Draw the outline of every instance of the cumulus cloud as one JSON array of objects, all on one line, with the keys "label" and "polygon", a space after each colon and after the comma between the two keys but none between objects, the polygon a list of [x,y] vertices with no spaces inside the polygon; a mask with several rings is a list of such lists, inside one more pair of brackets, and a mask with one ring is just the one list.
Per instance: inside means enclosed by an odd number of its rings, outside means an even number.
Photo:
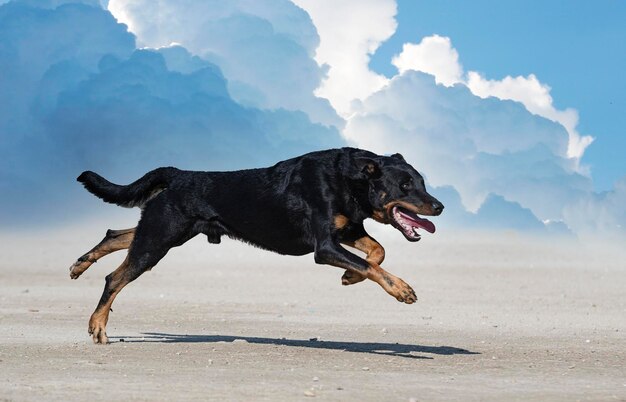
[{"label": "cumulus cloud", "polygon": [[[0,49],[0,89],[4,99],[12,99],[0,108],[0,124],[14,133],[10,138],[16,139],[16,132],[24,131],[24,124],[31,121],[29,117],[30,100],[36,97],[40,89],[40,78],[45,74],[62,73],[69,60],[74,67],[74,72],[63,74],[66,83],[80,80],[90,71],[95,69],[101,57],[107,53],[120,57],[126,57],[131,54],[135,46],[134,37],[118,24],[112,16],[99,8],[82,4],[64,4],[55,9],[54,4],[63,2],[41,1],[44,8],[28,6],[28,2],[13,1],[0,8],[0,38],[2,42]],[[66,22],[81,18],[82,22],[78,24],[69,24]]]},{"label": "cumulus cloud", "polygon": [[460,63],[458,53],[452,45],[450,38],[433,35],[422,39],[419,44],[405,43],[401,53],[395,56],[392,61],[401,73],[408,70],[420,71],[433,75],[438,83],[449,86],[459,83],[466,85],[474,94],[483,98],[494,97],[504,100],[512,100],[522,103],[529,112],[546,118],[562,125],[567,131],[569,138],[567,157],[580,159],[588,145],[594,140],[591,136],[583,136],[577,131],[578,113],[575,109],[558,110],[554,107],[549,86],[539,81],[535,75],[531,74],[527,77],[519,76],[515,77],[507,76],[500,80],[487,79],[477,72],[469,71],[466,76]]},{"label": "cumulus cloud", "polygon": [[336,110],[345,118],[352,114],[352,104],[354,100],[362,100],[388,83],[388,79],[370,70],[368,66],[370,57],[383,42],[394,34],[397,24],[394,18],[397,10],[395,0],[346,0],[342,1],[324,0],[294,0],[295,3],[307,11],[313,20],[321,39],[315,58],[319,64],[328,66],[328,75],[316,92],[320,96],[328,99]]},{"label": "cumulus cloud", "polygon": [[230,97],[228,82],[217,65],[193,55],[185,48],[174,46],[156,50],[137,50],[132,35],[106,11],[99,7],[82,4],[69,4],[44,9],[13,2],[0,7],[0,42],[8,45],[0,47],[0,67],[5,74],[0,75],[0,98],[13,100],[7,103],[9,110],[0,108],[0,191],[3,195],[0,211],[0,221],[5,224],[66,218],[81,209],[75,199],[86,196],[73,179],[84,169],[95,170],[116,181],[127,182],[158,166],[173,165],[183,168],[209,170],[260,166],[316,149],[339,146],[342,142],[336,129],[312,123],[304,112],[281,109],[264,110],[242,105]]},{"label": "cumulus cloud", "polygon": [[260,1],[244,0],[222,1],[192,0],[183,2],[172,0],[111,0],[108,5],[109,10],[137,36],[139,45],[154,48],[168,46],[173,42],[180,44],[193,53],[219,66],[228,80],[228,89],[235,100],[249,106],[271,109],[282,108],[306,112],[313,121],[340,127],[343,123],[327,100],[318,98],[314,94],[324,75],[324,71],[312,58],[319,41],[316,31],[307,13],[287,0]]},{"label": "cumulus cloud", "polygon": [[296,155],[310,149],[338,145],[336,131],[310,124],[306,114],[281,110],[265,111],[243,107],[229,97],[224,78],[215,66],[206,67],[186,75],[168,70],[164,57],[156,51],[138,50],[129,59],[122,61],[111,58],[103,58],[99,73],[60,94],[56,107],[46,115],[53,139],[71,148],[69,152],[80,157],[74,159],[75,165],[108,171],[127,177],[147,166],[155,166],[166,163],[193,169],[251,167],[270,163],[277,157]]},{"label": "cumulus cloud", "polygon": [[526,77],[520,76],[514,77],[508,76],[501,80],[490,80],[486,79],[476,72],[470,71],[468,75],[467,84],[474,94],[484,98],[494,96],[500,99],[508,99],[521,102],[530,112],[559,123],[567,130],[569,137],[567,155],[571,158],[581,158],[585,150],[594,139],[590,136],[584,136],[579,133],[576,128],[579,120],[578,113],[575,109],[570,108],[563,110],[557,110],[553,105],[553,100],[550,94],[550,86],[541,83],[533,73]]},{"label": "cumulus cloud", "polygon": [[400,73],[410,70],[420,71],[433,75],[437,82],[446,86],[450,86],[463,81],[463,69],[459,62],[459,56],[457,51],[453,48],[449,38],[436,35],[424,37],[419,44],[405,43],[400,54],[393,57],[392,64],[397,67]]}]

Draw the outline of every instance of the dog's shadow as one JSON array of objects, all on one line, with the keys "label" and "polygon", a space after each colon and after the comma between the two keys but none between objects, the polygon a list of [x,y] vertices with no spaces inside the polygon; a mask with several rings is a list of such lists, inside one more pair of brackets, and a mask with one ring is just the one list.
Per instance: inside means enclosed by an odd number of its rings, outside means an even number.
[{"label": "dog's shadow", "polygon": [[190,335],[159,333],[150,332],[141,334],[144,336],[126,336],[110,337],[110,341],[117,342],[176,343],[208,343],[244,341],[250,344],[279,345],[283,346],[333,350],[394,356],[417,359],[433,359],[433,357],[411,354],[415,353],[422,353],[440,355],[454,355],[459,354],[468,355],[481,354],[464,349],[447,346],[432,346],[391,343],[366,342],[332,341],[318,340],[314,338],[309,340],[303,340],[280,338],[219,335]]}]

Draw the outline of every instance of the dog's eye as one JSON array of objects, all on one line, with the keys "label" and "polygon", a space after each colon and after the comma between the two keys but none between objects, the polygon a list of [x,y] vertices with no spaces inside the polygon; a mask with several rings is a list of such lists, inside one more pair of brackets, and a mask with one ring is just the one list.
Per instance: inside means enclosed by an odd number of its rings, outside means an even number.
[{"label": "dog's eye", "polygon": [[412,186],[412,182],[410,181],[408,181],[406,182],[402,184],[401,183],[401,188],[404,190],[409,190]]}]

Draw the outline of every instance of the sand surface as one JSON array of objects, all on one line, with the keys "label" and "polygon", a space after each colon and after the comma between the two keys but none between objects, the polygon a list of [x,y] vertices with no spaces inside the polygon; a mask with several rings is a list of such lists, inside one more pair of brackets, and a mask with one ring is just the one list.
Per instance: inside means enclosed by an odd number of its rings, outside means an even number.
[{"label": "sand surface", "polygon": [[415,244],[404,241],[398,233],[387,230],[381,235],[388,255],[383,267],[406,280],[415,289],[419,299],[415,305],[400,304],[371,282],[342,288],[339,269],[314,264],[312,257],[284,257],[230,241],[211,246],[201,236],[171,252],[157,267],[124,289],[114,304],[107,331],[112,344],[96,347],[87,334],[87,321],[100,296],[106,275],[122,261],[123,252],[103,258],[76,281],[70,280],[67,269],[76,258],[100,240],[107,226],[91,230],[78,229],[34,234],[1,234],[2,256],[0,263],[0,401],[43,400],[84,401],[114,400],[329,401],[530,400],[626,400],[626,258],[620,251],[537,239],[529,240],[508,233],[492,238],[438,233]]}]

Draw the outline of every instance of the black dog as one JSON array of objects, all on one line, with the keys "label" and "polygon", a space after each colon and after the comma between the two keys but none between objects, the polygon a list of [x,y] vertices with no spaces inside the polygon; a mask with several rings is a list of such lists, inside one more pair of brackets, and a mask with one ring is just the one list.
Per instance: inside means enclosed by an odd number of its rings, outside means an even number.
[{"label": "black dog", "polygon": [[[342,285],[350,285],[370,278],[399,301],[410,304],[417,300],[413,289],[402,280],[379,267],[384,258],[384,248],[365,232],[363,221],[368,218],[396,227],[410,242],[419,240],[418,228],[433,233],[436,229],[431,222],[416,215],[440,215],[444,206],[426,191],[422,176],[398,154],[387,157],[351,147],[315,152],[277,163],[273,167],[229,172],[207,172],[185,171],[170,167],[153,170],[130,185],[122,186],[113,184],[93,172],[84,172],[77,179],[87,190],[107,202],[127,207],[142,207],[142,216],[136,228],[124,230],[110,230],[99,244],[76,261],[70,269],[72,279],[78,278],[93,262],[114,251],[129,249],[128,255],[120,267],[106,277],[104,292],[89,322],[89,331],[95,343],[108,343],[105,329],[113,300],[123,287],[157,264],[172,247],[179,246],[200,233],[205,234],[211,243],[219,243],[223,234],[281,254],[302,255],[313,252],[316,263],[333,265],[347,270],[342,277]],[[344,249],[339,243],[353,247],[367,254],[364,259]]]}]

